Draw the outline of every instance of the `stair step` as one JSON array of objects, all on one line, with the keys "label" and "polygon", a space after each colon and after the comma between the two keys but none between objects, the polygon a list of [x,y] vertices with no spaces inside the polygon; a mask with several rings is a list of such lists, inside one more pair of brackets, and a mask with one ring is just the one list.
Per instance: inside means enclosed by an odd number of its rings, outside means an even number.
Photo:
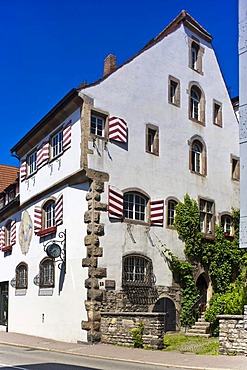
[{"label": "stair step", "polygon": [[210,323],[206,322],[197,322],[193,325],[200,327],[206,327],[210,326]]},{"label": "stair step", "polygon": [[204,333],[205,334],[192,333],[186,332],[185,335],[188,336],[195,336],[209,338],[210,336],[210,334],[206,334]]},{"label": "stair step", "polygon": [[196,333],[203,333],[201,334],[206,333],[208,333],[206,332],[208,331],[203,328],[199,329],[194,327],[191,328],[187,330],[187,332],[191,333],[189,332]]}]

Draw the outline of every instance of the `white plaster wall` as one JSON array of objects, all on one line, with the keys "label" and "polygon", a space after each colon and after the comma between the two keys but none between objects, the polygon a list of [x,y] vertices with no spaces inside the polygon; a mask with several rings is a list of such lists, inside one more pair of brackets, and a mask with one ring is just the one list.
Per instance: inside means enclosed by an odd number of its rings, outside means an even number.
[{"label": "white plaster wall", "polygon": [[[46,255],[44,249],[39,237],[33,234],[29,251],[26,256],[22,254],[17,237],[17,244],[13,246],[13,250],[11,256],[5,257],[0,251],[0,281],[11,281],[15,276],[15,267],[22,261],[28,264],[28,288],[25,295],[21,296],[16,296],[16,291],[13,287],[9,286],[9,314],[8,327],[9,331],[45,337],[68,342],[87,341],[87,332],[81,329],[81,320],[87,320],[87,315],[84,304],[86,297],[86,290],[84,286],[84,282],[88,275],[87,268],[81,268],[82,258],[86,257],[86,248],[84,248],[84,238],[86,234],[86,225],[83,219],[83,215],[87,208],[85,197],[88,190],[88,184],[87,183],[72,187],[66,187],[51,195],[56,197],[62,190],[63,194],[63,207],[64,223],[57,228],[56,240],[59,240],[58,233],[66,229],[67,237],[66,249],[67,257],[67,270],[61,292],[59,286],[60,271],[56,262],[55,271],[55,285],[52,296],[39,296],[39,287],[34,284],[33,279],[39,272],[39,263]],[[27,209],[33,221],[34,204]],[[17,236],[19,227],[20,222],[18,222],[17,229]],[[44,199],[42,199],[36,204],[41,204]],[[20,214],[18,214],[16,219],[20,220]],[[42,323],[42,315],[44,315],[44,319]]]},{"label": "white plaster wall", "polygon": [[241,182],[240,186],[241,190],[240,195],[240,248],[247,248],[247,195],[246,191],[247,173],[247,104],[247,93],[246,89],[247,75],[247,37],[246,33],[247,25],[247,5],[245,0],[239,0],[239,91],[239,98],[240,142],[240,176]]},{"label": "white plaster wall", "polygon": [[[109,112],[111,116],[122,117],[128,124],[128,151],[113,143],[107,143],[111,159],[104,149],[103,143],[98,139],[98,145],[101,156],[94,149],[94,154],[89,157],[89,167],[110,173],[109,183],[122,190],[131,187],[137,187],[149,194],[150,198],[165,198],[172,196],[182,200],[186,192],[196,200],[200,196],[211,198],[215,201],[215,213],[217,222],[219,212],[231,211],[231,207],[239,207],[239,183],[231,180],[231,171],[230,154],[239,155],[238,140],[238,125],[215,54],[211,46],[203,40],[199,40],[205,49],[203,57],[203,76],[188,67],[188,37],[192,33],[182,26],[178,30],[167,36],[163,40],[128,63],[97,85],[83,89],[83,93],[93,98],[95,107]],[[100,265],[107,266],[108,279],[116,279],[118,289],[121,285],[122,255],[134,251],[142,252],[152,258],[158,284],[170,285],[172,276],[164,260],[160,255],[159,244],[156,237],[182,259],[183,255],[183,245],[178,239],[175,231],[157,227],[151,227],[150,234],[155,246],[151,245],[150,240],[145,233],[145,226],[134,225],[132,229],[135,242],[131,240],[125,223],[111,223],[105,213],[102,219],[105,224],[105,235],[102,241],[104,248],[104,258],[100,259]],[[207,148],[207,174],[206,178],[190,173],[189,168],[189,149],[188,140],[195,134],[200,135],[205,141]],[[188,88],[191,81],[198,81],[205,94],[206,102],[205,109],[206,125],[204,127],[188,119]],[[145,152],[145,129],[147,122],[159,126],[159,157]],[[168,78],[169,74],[180,80],[181,107],[178,108],[168,103]],[[223,129],[213,125],[213,99],[220,101],[223,107]],[[101,199],[107,203],[107,188]]]},{"label": "white plaster wall", "polygon": [[[81,140],[80,117],[80,109],[77,109],[74,113],[67,118],[61,125],[61,129],[65,125],[71,120],[72,121],[71,136],[71,147],[64,152],[61,156],[40,168],[35,174],[20,182],[20,201],[22,205],[26,200],[48,188],[52,185],[58,182],[79,170],[80,166],[80,144]],[[48,141],[51,136],[52,136],[53,132],[51,131],[47,136],[43,138],[38,147],[43,143]],[[21,158],[22,161],[25,158]],[[56,128],[55,132],[58,130]]]}]

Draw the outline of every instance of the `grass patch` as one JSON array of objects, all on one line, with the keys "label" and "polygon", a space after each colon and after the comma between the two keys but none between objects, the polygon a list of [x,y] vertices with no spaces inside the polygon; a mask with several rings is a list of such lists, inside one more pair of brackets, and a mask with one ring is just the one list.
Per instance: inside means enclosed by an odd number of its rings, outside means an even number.
[{"label": "grass patch", "polygon": [[196,354],[215,355],[219,355],[219,343],[218,338],[209,337],[211,338],[195,337],[186,336],[183,334],[164,334],[164,344],[165,346],[164,351],[176,351],[181,353],[185,353],[187,352]]}]

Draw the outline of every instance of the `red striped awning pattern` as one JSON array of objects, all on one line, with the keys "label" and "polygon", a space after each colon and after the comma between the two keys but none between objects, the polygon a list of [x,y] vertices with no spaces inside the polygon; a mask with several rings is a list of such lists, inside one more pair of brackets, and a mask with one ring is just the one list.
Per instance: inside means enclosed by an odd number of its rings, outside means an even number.
[{"label": "red striped awning pattern", "polygon": [[34,211],[34,232],[37,233],[41,230],[42,224],[42,210],[40,206],[35,206]]},{"label": "red striped awning pattern", "polygon": [[114,218],[122,219],[123,217],[123,192],[122,192],[118,189],[112,186],[109,186],[108,189],[108,213],[109,217]]},{"label": "red striped awning pattern", "polygon": [[63,222],[63,194],[60,194],[56,200],[55,205],[55,220],[56,226],[61,225]]},{"label": "red striped awning pattern", "polygon": [[151,225],[156,226],[163,226],[164,214],[164,200],[152,200],[150,204],[151,205],[150,210],[150,221]]},{"label": "red striped awning pattern", "polygon": [[71,123],[65,127],[63,131],[63,150],[65,150],[69,148],[71,144]]},{"label": "red striped awning pattern", "polygon": [[47,142],[38,150],[37,155],[37,166],[38,170],[40,168],[47,163],[48,163],[50,154],[50,146],[49,142]]},{"label": "red striped awning pattern", "polygon": [[0,249],[4,248],[5,246],[5,228],[3,225],[0,229]]},{"label": "red striped awning pattern", "polygon": [[114,140],[119,142],[126,143],[127,141],[127,124],[122,118],[114,117],[110,117],[109,120],[109,134],[108,132],[109,138],[110,140]]},{"label": "red striped awning pattern", "polygon": [[21,181],[25,180],[27,173],[27,166],[26,161],[24,161],[21,163],[20,170],[20,177]]},{"label": "red striped awning pattern", "polygon": [[11,222],[11,245],[17,244],[16,243],[16,222],[17,221],[13,220]]}]

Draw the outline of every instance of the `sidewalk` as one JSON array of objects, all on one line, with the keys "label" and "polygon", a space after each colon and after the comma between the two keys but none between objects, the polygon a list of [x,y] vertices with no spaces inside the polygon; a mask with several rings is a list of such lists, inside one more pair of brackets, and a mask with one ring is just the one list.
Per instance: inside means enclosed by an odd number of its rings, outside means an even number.
[{"label": "sidewalk", "polygon": [[247,370],[247,356],[212,356],[188,354],[183,354],[175,352],[166,352],[155,350],[154,351],[115,346],[104,344],[97,344],[93,345],[73,343],[60,342],[44,338],[8,332],[0,331],[0,344],[6,344],[15,346],[33,348],[47,351],[51,351],[90,357],[112,359],[122,361],[136,362],[150,364],[158,364],[164,367],[176,367],[181,369],[214,370],[218,369],[223,370]]}]

